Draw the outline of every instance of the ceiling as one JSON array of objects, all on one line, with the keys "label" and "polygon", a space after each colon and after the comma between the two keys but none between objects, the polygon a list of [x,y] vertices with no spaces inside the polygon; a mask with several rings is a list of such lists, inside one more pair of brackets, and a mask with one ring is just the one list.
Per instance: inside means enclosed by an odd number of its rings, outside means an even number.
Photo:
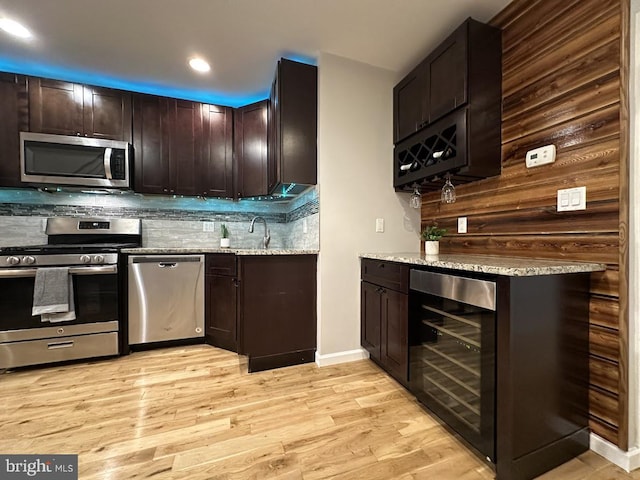
[{"label": "ceiling", "polygon": [[[236,107],[267,97],[276,62],[282,56],[315,64],[322,51],[404,74],[468,16],[486,22],[508,4],[509,0],[136,0],[0,0],[0,14],[22,22],[35,35],[28,41],[10,37],[0,30],[0,70],[10,71],[203,101]],[[187,67],[187,58],[196,55],[204,57],[213,69],[207,74],[198,74]]]}]

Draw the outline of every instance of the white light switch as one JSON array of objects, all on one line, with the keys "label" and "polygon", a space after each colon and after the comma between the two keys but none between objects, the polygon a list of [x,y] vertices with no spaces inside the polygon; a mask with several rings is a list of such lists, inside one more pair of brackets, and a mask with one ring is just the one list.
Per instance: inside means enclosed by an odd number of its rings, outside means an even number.
[{"label": "white light switch", "polygon": [[382,218],[377,218],[376,221],[376,233],[383,233],[384,231],[384,219]]},{"label": "white light switch", "polygon": [[557,211],[565,211],[586,210],[586,186],[567,189],[557,190]]},{"label": "white light switch", "polygon": [[467,233],[467,217],[458,217],[458,233]]},{"label": "white light switch", "polygon": [[211,232],[215,231],[215,222],[203,222],[203,232]]},{"label": "white light switch", "polygon": [[555,145],[551,144],[532,150],[528,151],[526,155],[526,167],[530,168],[552,163],[555,161],[556,151]]}]

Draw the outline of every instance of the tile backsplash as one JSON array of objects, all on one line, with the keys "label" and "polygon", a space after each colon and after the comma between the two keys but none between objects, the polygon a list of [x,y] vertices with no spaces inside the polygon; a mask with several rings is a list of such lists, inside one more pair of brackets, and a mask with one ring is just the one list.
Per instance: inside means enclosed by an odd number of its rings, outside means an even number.
[{"label": "tile backsplash", "polygon": [[[271,237],[270,248],[319,249],[318,196],[316,187],[287,202],[276,202],[243,200],[239,201],[185,197],[148,196],[130,193],[119,195],[101,195],[63,192],[49,193],[31,189],[0,189],[0,246],[9,246],[47,243],[44,231],[44,219],[55,216],[138,218],[142,219],[143,246],[208,247],[219,245],[220,226],[223,222],[230,231],[231,246],[235,248],[257,248],[261,246],[264,229],[262,222],[257,222],[253,234],[247,231],[253,216],[262,216],[267,222]],[[205,222],[213,222],[213,231],[204,231]]]}]

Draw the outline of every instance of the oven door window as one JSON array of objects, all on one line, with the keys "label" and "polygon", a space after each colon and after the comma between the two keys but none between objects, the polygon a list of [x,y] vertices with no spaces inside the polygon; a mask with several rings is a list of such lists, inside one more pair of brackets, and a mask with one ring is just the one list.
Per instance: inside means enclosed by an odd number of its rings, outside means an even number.
[{"label": "oven door window", "polygon": [[[85,275],[73,275],[74,300],[76,319],[68,322],[60,322],[61,325],[100,322],[118,320],[118,287],[117,272],[107,274]],[[40,316],[32,316],[32,310],[34,287],[34,276],[26,277],[0,277],[0,331],[34,328],[51,325],[47,322],[42,322]]]}]

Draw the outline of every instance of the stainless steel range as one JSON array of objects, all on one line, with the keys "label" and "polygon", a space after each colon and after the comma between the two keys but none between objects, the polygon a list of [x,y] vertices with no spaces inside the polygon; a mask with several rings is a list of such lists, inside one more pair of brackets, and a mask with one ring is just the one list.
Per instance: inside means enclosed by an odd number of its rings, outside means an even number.
[{"label": "stainless steel range", "polygon": [[139,219],[63,218],[48,218],[45,232],[48,236],[48,244],[39,246],[0,247],[0,369],[87,358],[115,355],[119,353],[119,319],[122,311],[118,262],[120,248],[141,246],[141,225]]}]

